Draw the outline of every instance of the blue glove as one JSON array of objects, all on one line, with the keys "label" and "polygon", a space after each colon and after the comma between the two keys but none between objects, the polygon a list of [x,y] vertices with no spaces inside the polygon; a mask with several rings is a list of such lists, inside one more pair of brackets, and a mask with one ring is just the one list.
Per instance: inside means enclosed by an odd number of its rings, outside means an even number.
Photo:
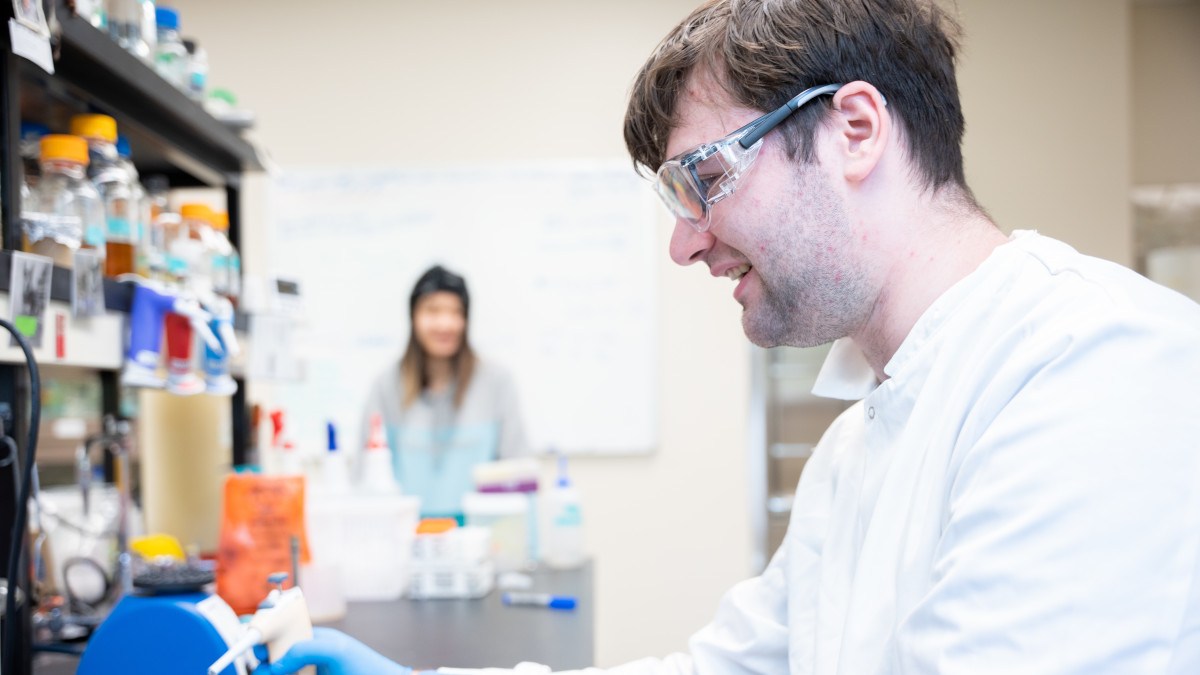
[{"label": "blue glove", "polygon": [[264,645],[255,646],[255,654],[262,663],[254,670],[254,675],[287,675],[298,671],[305,666],[315,665],[319,675],[412,675],[413,670],[393,662],[348,635],[331,628],[317,627],[313,629],[314,639],[299,642],[293,645],[284,656],[274,663],[266,663],[266,649]]}]

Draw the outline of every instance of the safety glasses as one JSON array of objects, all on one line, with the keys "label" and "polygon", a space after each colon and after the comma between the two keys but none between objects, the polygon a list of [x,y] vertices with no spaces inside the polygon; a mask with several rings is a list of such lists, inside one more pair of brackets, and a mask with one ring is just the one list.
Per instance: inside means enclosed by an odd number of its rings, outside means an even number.
[{"label": "safety glasses", "polygon": [[763,137],[806,103],[819,96],[834,93],[844,85],[831,84],[806,89],[778,109],[760,117],[722,139],[690,149],[664,162],[657,172],[655,190],[674,216],[687,222],[699,232],[707,231],[710,224],[710,206],[733,194],[737,180],[750,169],[761,148]]}]

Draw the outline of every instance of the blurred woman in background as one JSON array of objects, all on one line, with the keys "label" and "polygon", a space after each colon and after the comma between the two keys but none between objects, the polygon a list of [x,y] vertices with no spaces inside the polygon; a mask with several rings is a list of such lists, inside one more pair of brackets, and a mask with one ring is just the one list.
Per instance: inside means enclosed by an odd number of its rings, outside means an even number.
[{"label": "blurred woman in background", "polygon": [[503,369],[477,356],[468,342],[469,296],[464,278],[437,265],[426,271],[415,284],[409,303],[411,330],[407,348],[398,363],[384,371],[371,387],[366,406],[366,425],[375,413],[380,415],[393,453],[395,474],[405,493],[421,497],[421,516],[452,516],[461,519],[461,495],[474,490],[470,471],[476,464],[524,454],[528,449],[512,379]]}]

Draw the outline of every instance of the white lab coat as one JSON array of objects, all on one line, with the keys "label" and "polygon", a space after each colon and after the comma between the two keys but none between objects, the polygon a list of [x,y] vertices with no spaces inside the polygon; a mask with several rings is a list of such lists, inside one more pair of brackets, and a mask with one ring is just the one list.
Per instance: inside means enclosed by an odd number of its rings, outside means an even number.
[{"label": "white lab coat", "polygon": [[854,675],[910,673],[1060,675],[1200,673],[1200,366],[1200,306],[1117,265],[1081,255],[1063,243],[1032,233],[1019,233],[927,309],[885,369],[890,379],[878,386],[853,343],[836,344],[814,391],[864,399],[843,413],[822,438],[801,477],[785,542],[762,575],[736,585],[722,600],[713,622],[692,637],[688,653],[634,662],[608,671],[620,675],[759,673]]}]

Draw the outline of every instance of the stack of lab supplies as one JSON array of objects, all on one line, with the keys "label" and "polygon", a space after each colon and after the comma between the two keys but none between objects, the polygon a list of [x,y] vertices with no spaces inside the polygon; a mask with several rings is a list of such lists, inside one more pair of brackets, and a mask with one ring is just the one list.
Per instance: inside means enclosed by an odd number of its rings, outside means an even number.
[{"label": "stack of lab supplies", "polygon": [[488,594],[493,586],[494,567],[490,555],[491,532],[485,527],[458,527],[455,519],[425,519],[419,527],[413,545],[408,596],[414,599],[455,598],[479,598]]},{"label": "stack of lab supplies", "polygon": [[524,457],[479,464],[473,468],[472,476],[476,492],[465,495],[461,504],[466,525],[485,527],[492,531],[492,555],[498,573],[527,570],[535,566],[538,555],[538,483],[539,461],[532,457]]}]

